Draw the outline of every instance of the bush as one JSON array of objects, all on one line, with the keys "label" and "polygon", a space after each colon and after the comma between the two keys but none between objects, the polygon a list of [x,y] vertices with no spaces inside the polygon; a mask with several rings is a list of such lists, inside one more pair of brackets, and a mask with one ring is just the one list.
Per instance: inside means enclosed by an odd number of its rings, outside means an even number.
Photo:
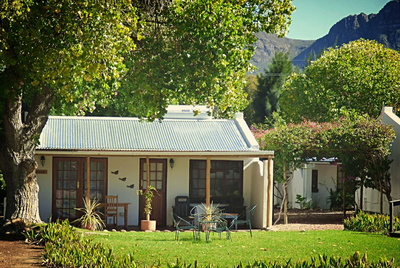
[{"label": "bush", "polygon": [[[337,190],[335,191],[330,191],[330,195],[327,199],[327,203],[330,203],[331,205],[331,209],[334,209],[343,208],[343,190]],[[355,206],[354,196],[354,192],[346,192],[346,208],[351,208]]]},{"label": "bush", "polygon": [[[349,219],[345,219],[344,226],[345,230],[376,233],[382,233],[386,235],[389,234],[390,228],[390,216],[388,215],[374,214],[372,215],[362,211],[360,211],[356,216]],[[400,221],[398,217],[394,216],[393,219],[393,226],[394,230],[400,230]]]},{"label": "bush", "polygon": [[61,222],[57,221],[57,222],[39,226],[33,230],[25,234],[26,239],[31,243],[41,244],[45,245],[44,249],[45,251],[42,257],[44,264],[50,267],[102,267],[106,268],[111,267],[137,267],[137,265],[133,259],[133,255],[128,254],[125,258],[116,258],[113,254],[111,249],[100,243],[92,243],[92,240],[79,233],[69,224],[68,220]]}]

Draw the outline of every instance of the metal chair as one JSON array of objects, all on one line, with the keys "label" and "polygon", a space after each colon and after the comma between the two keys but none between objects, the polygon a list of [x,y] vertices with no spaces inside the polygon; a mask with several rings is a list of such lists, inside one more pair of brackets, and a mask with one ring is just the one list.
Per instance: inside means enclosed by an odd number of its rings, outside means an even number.
[{"label": "metal chair", "polygon": [[116,227],[114,228],[118,228],[118,195],[109,195],[111,196],[106,196],[105,199],[106,203],[105,204],[105,220],[107,225],[107,219],[108,217],[112,217],[113,219],[113,225],[114,223]]},{"label": "metal chair", "polygon": [[193,232],[193,238],[197,239],[197,233],[198,227],[194,225],[188,221],[177,215],[173,213],[171,213],[174,224],[174,226],[176,229],[175,236],[175,240],[178,240],[179,242],[179,232],[182,230],[192,230]]},{"label": "metal chair", "polygon": [[[209,228],[209,230],[213,232],[217,232],[218,233],[220,238],[221,238],[221,233],[226,231],[227,239],[229,239],[232,241],[231,235],[231,231],[236,222],[235,223],[236,219],[232,220],[230,225],[228,227],[228,225],[227,221],[221,221],[216,224],[216,226],[212,227]],[[207,236],[206,239],[208,242]]]},{"label": "metal chair", "polygon": [[237,224],[239,225],[240,224],[249,224],[250,232],[252,238],[252,236],[251,221],[254,214],[255,208],[258,206],[256,205],[255,205],[250,209],[249,214],[249,218],[245,220],[237,220]]}]

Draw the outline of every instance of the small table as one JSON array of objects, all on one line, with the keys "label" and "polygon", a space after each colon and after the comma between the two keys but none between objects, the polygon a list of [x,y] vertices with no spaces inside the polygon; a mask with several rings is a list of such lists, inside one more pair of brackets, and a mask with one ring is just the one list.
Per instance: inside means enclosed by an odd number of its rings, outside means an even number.
[{"label": "small table", "polygon": [[[118,207],[123,207],[124,209],[124,225],[126,231],[128,228],[128,206],[132,203],[118,203]],[[105,203],[101,203],[100,206],[101,207],[105,207]]]}]

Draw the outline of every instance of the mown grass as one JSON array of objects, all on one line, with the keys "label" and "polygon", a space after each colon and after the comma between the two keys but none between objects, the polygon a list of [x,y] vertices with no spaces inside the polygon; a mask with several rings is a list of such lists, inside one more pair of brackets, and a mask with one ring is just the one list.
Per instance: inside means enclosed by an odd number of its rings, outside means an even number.
[{"label": "mown grass", "polygon": [[200,240],[194,240],[191,232],[180,233],[180,241],[175,241],[173,232],[169,233],[159,232],[152,233],[140,232],[128,232],[102,233],[102,235],[92,234],[93,242],[100,242],[109,246],[116,255],[134,254],[134,259],[140,264],[149,265],[161,262],[161,264],[176,262],[177,258],[189,264],[197,261],[201,266],[210,264],[222,267],[233,267],[241,261],[246,263],[258,260],[286,261],[290,259],[297,261],[310,260],[310,257],[320,254],[346,258],[358,251],[362,254],[367,253],[368,261],[377,261],[382,258],[392,259],[394,256],[396,266],[400,266],[400,239],[388,237],[378,234],[363,233],[357,232],[328,230],[330,231],[313,231],[299,232],[295,231],[281,232],[272,232],[262,231],[253,233],[253,238],[247,233],[238,232],[232,233],[232,242],[227,240],[224,233],[220,239],[217,234],[211,236],[211,241],[207,244],[203,233]]}]

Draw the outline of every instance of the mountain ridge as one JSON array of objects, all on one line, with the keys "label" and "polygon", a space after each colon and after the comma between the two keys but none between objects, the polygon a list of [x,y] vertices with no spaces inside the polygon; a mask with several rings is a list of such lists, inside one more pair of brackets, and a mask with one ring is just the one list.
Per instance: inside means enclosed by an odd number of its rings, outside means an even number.
[{"label": "mountain ridge", "polygon": [[311,53],[317,54],[321,51],[330,47],[338,46],[362,38],[376,41],[389,48],[400,51],[400,0],[392,0],[385,5],[377,14],[372,13],[368,15],[363,13],[348,16],[340,20],[334,24],[326,35],[316,40],[306,40],[285,38],[279,38],[275,35],[263,33],[256,33],[258,40],[255,44],[256,50],[251,63],[259,69],[253,73],[259,73],[264,71],[268,66],[274,56],[276,51],[289,51],[289,55],[293,58],[292,64],[302,68],[306,65],[306,60]]}]

